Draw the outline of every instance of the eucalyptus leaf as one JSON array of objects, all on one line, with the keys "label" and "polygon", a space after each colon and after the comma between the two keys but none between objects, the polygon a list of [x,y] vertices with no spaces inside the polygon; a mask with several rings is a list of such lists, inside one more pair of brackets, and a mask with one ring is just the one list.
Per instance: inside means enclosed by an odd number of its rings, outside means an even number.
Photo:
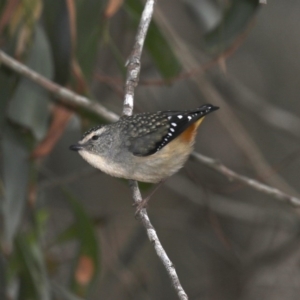
[{"label": "eucalyptus leaf", "polygon": [[11,98],[11,96],[16,77],[16,75],[7,69],[2,66],[0,68],[0,89],[1,93],[0,110],[0,133],[2,130],[5,122],[6,110],[8,103],[8,102]]},{"label": "eucalyptus leaf", "polygon": [[54,68],[54,81],[61,85],[66,85],[70,78],[70,70],[72,50],[71,32],[70,25],[70,18],[68,10],[66,1],[62,1],[44,0],[43,18],[46,32],[50,42],[53,56]]},{"label": "eucalyptus leaf", "polygon": [[[171,47],[166,40],[156,24],[154,19],[150,24],[147,36],[145,42],[145,47],[149,52],[153,60],[161,74],[164,78],[168,78],[176,76],[180,72],[181,68],[180,62],[177,60],[176,56]],[[135,30],[137,30],[143,8],[143,4],[139,1],[135,0],[126,0],[125,5],[126,9],[129,14],[130,15],[135,27]]]},{"label": "eucalyptus leaf", "polygon": [[2,14],[3,10],[4,6],[5,8],[6,2],[4,1],[0,1],[0,16]]},{"label": "eucalyptus leaf", "polygon": [[[93,285],[99,273],[100,250],[97,242],[96,233],[91,220],[85,211],[84,207],[76,199],[73,195],[68,192],[64,191],[64,195],[70,206],[73,212],[76,219],[75,228],[76,226],[78,240],[80,245],[77,257],[74,264],[74,270],[72,273],[72,289],[75,294],[83,297],[87,297],[91,291]],[[80,265],[84,263],[86,267],[83,276],[80,276]]]},{"label": "eucalyptus leaf", "polygon": [[83,0],[76,0],[77,18],[77,31],[76,52],[76,56],[84,74],[87,79],[91,79],[94,70],[98,47],[99,43],[99,39],[101,35],[102,31],[101,18],[103,18],[103,10],[107,1]]},{"label": "eucalyptus leaf", "polygon": [[[40,140],[44,137],[47,131],[50,114],[49,109],[49,95],[47,91],[35,83],[26,78],[22,78],[19,83],[9,105],[8,114],[9,118],[15,122],[30,129],[36,138]],[[48,78],[52,78],[53,70],[53,65],[49,45],[44,32],[40,25],[36,25],[33,42],[27,62],[27,66],[42,75]]]},{"label": "eucalyptus leaf", "polygon": [[[74,1],[76,13],[76,28],[74,28],[76,32],[75,39],[73,42],[75,49],[74,53],[84,74],[85,78],[89,79],[92,77],[96,59],[99,41],[102,31],[101,21],[103,9],[105,4],[103,1],[85,0],[78,0]],[[45,23],[45,27],[52,47],[55,66],[55,80],[59,83],[63,85],[69,80],[72,49],[72,41],[70,23],[70,16],[67,8],[66,1],[61,1],[45,0],[44,3],[45,4],[43,16]]]},{"label": "eucalyptus leaf", "polygon": [[5,299],[6,297],[6,264],[3,256],[0,252],[0,299]]},{"label": "eucalyptus leaf", "polygon": [[216,54],[220,53],[226,50],[245,29],[250,20],[255,16],[256,12],[259,7],[259,0],[232,0],[227,8],[224,13],[219,25],[215,28],[206,34],[204,38],[205,46],[209,52]]},{"label": "eucalyptus leaf", "polygon": [[17,252],[19,260],[21,264],[20,288],[19,299],[29,300],[33,299],[40,300],[51,300],[50,286],[49,282],[42,250],[34,234],[28,234],[24,236],[19,235],[16,242],[17,248]]},{"label": "eucalyptus leaf", "polygon": [[2,173],[4,188],[4,198],[2,210],[4,223],[4,240],[6,246],[11,249],[13,239],[21,219],[27,195],[27,190],[29,167],[29,153],[21,136],[17,131],[8,126],[4,130],[2,141],[2,153],[3,173]]},{"label": "eucalyptus leaf", "polygon": [[56,237],[54,242],[52,243],[55,244],[63,244],[67,242],[69,242],[78,238],[78,232],[75,224],[74,224],[67,228]]},{"label": "eucalyptus leaf", "polygon": [[[13,90],[16,83],[17,78],[17,74],[5,66],[0,64],[0,91],[1,95],[0,106],[0,133],[1,133],[4,126],[6,114],[7,112],[7,107],[13,93]],[[3,50],[4,51],[11,56],[14,52],[16,47],[18,32],[6,43],[6,44]]]}]

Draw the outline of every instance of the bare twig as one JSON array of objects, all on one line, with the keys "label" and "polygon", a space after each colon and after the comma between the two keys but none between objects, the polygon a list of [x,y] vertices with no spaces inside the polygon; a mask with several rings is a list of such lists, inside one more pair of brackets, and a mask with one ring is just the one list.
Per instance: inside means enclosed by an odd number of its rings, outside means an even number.
[{"label": "bare twig", "polygon": [[123,115],[132,115],[134,104],[134,90],[138,83],[141,65],[141,56],[144,43],[149,26],[150,22],[152,18],[154,8],[155,0],[147,0],[146,4],[143,12],[141,18],[132,52],[128,59],[126,63],[127,68],[127,72],[125,89],[125,93],[123,109]]},{"label": "bare twig", "polygon": [[[138,217],[141,222],[146,229],[147,233],[149,239],[153,245],[158,256],[161,260],[167,271],[172,281],[173,286],[178,294],[179,299],[184,300],[188,300],[188,297],[183,289],[181,285],[174,266],[168,257],[165,251],[160,242],[155,230],[150,221],[147,213],[146,209],[142,209],[138,215]],[[136,181],[130,181],[130,186],[132,190],[134,199],[137,204],[142,200],[141,194]]]},{"label": "bare twig", "polygon": [[[31,70],[21,63],[10,57],[0,50],[0,61],[9,68],[41,85],[47,90],[52,93],[59,96],[60,95],[67,95],[67,102],[72,105],[81,106],[93,111],[94,104],[88,99],[59,86],[41,75]],[[118,120],[119,116],[105,108],[108,113],[103,113],[102,110],[96,110],[95,113],[104,118],[108,121],[113,121]],[[217,171],[223,173],[220,169],[213,167],[215,165],[215,161],[207,157],[207,160],[197,160],[209,166],[210,166]],[[295,205],[300,206],[300,199],[296,197],[287,196],[294,200],[290,201]],[[290,130],[293,134],[295,130],[291,130],[291,128],[286,128],[286,130]],[[232,171],[239,177],[245,177]],[[277,199],[279,197],[275,197],[273,193],[268,194],[272,196]],[[58,94],[57,91],[59,88],[62,92]],[[77,99],[83,99],[84,104]],[[64,96],[60,96],[59,99],[63,100]],[[264,189],[259,189],[260,193],[264,191]],[[286,194],[278,190],[284,195]],[[273,189],[272,186],[268,188]],[[43,84],[39,83],[43,81]],[[251,183],[252,179],[249,179]],[[248,185],[245,181],[244,183]],[[257,182],[260,184],[258,180]],[[98,106],[98,104],[95,105]]]},{"label": "bare twig", "polygon": [[[134,95],[135,89],[138,83],[141,66],[141,56],[145,39],[153,13],[155,0],[148,0],[145,5],[141,18],[132,52],[126,64],[127,68],[127,74],[125,88],[125,92],[123,110],[123,115],[132,116],[134,105]],[[188,297],[182,287],[173,264],[170,260],[160,242],[156,232],[149,219],[146,209],[144,208],[139,211],[137,217],[146,229],[149,240],[154,246],[155,251],[165,267],[176,291],[180,300],[187,300]],[[138,185],[137,181],[130,180],[129,183],[133,193],[134,202],[138,205],[142,201],[142,197]]]},{"label": "bare twig", "polygon": [[12,58],[0,50],[0,62],[20,74],[25,76],[52,93],[59,98],[65,103],[70,105],[74,105],[85,108],[91,111],[96,113],[102,117],[112,122],[119,119],[118,115],[110,111],[100,104],[95,102],[91,102],[88,98],[81,96],[73,92],[68,89],[64,88],[34,71],[23,64]]},{"label": "bare twig", "polygon": [[258,191],[271,196],[279,200],[288,202],[299,207],[300,203],[300,199],[296,197],[287,194],[276,188],[271,187],[256,180],[238,174],[221,163],[217,160],[207,157],[197,152],[193,152],[192,157],[196,158],[200,162],[205,165],[217,171],[225,176],[229,179],[238,181]]},{"label": "bare twig", "polygon": [[[83,107],[98,114],[111,122],[118,120],[119,116],[97,103],[93,103],[88,99],[58,85],[37,73],[21,63],[10,57],[0,50],[0,62],[22,75],[23,75],[52,93],[68,104]],[[137,85],[140,71],[140,59],[147,31],[152,17],[155,0],[148,0],[144,9],[136,38],[136,41],[131,55],[127,63],[127,77],[125,91],[125,96],[123,114],[126,115],[131,115],[133,110],[134,100],[134,90]],[[174,267],[172,263],[169,259],[159,240],[155,230],[151,223],[147,214],[146,209],[142,209],[139,213],[138,216],[147,231],[148,237],[153,244],[158,256],[164,265],[172,281],[174,287],[178,294],[179,300],[187,300],[188,298],[181,285]],[[133,191],[133,198],[136,203],[140,203],[142,198],[136,181],[129,181]]]},{"label": "bare twig", "polygon": [[[231,46],[231,47],[227,49],[223,52],[212,59],[201,65],[199,65],[172,77],[168,78],[150,79],[140,79],[138,84],[145,86],[161,86],[170,85],[175,83],[181,80],[185,80],[190,78],[200,73],[207,71],[213,67],[221,62],[226,60],[230,58],[237,50],[245,40],[248,36],[253,26],[254,22],[250,22],[247,29],[243,33],[237,37],[235,41]],[[95,76],[98,81],[106,83],[109,86],[115,89],[119,93],[120,87],[122,83],[122,79],[101,74],[96,74]]]}]

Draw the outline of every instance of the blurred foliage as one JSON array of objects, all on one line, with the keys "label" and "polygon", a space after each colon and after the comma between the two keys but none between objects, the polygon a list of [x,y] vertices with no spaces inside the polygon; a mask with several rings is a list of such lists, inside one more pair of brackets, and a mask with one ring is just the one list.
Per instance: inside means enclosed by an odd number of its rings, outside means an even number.
[{"label": "blurred foliage", "polygon": [[234,1],[229,1],[222,14],[223,14],[221,20],[217,26],[205,34],[204,41],[205,46],[210,52],[215,53],[221,53],[225,51],[247,27],[249,23],[253,18],[253,16],[259,7],[259,0],[232,0]]},{"label": "blurred foliage", "polygon": [[[3,224],[1,234],[0,273],[0,298],[10,295],[10,299],[29,300],[68,299],[89,298],[100,271],[100,246],[96,238],[95,229],[83,205],[70,192],[63,192],[74,218],[74,223],[56,236],[50,248],[72,242],[77,241],[77,251],[73,255],[73,266],[65,285],[54,282],[56,272],[60,267],[59,257],[53,258],[45,242],[50,211],[41,204],[37,191],[39,187],[39,161],[32,159],[31,154],[45,138],[53,139],[50,129],[55,119],[55,104],[49,93],[27,79],[18,76],[5,67],[0,65],[0,122],[1,144],[1,217]],[[122,57],[128,56],[115,46],[118,44],[110,30],[115,14],[122,14],[130,26],[124,28],[130,35],[135,33],[140,17],[144,1],[130,0],[124,1],[76,0],[6,0],[0,2],[0,48],[42,75],[76,91],[90,95],[90,86],[97,68],[97,60],[101,55],[99,45],[109,44],[117,68],[122,77],[124,70]],[[210,49],[218,49],[223,51],[230,46],[252,18],[259,2],[247,0],[239,1],[233,0],[228,2],[220,23],[212,30],[201,37]],[[171,47],[155,22],[151,23],[145,46],[162,78],[170,78],[179,74],[181,67]],[[98,117],[79,109],[76,111],[82,118],[84,126],[90,126],[94,123],[105,122]],[[67,124],[60,124],[54,130],[63,133]],[[57,140],[48,146],[45,156],[50,153]]]},{"label": "blurred foliage", "polygon": [[[90,291],[96,279],[99,272],[99,262],[100,250],[97,243],[96,235],[94,231],[93,225],[88,216],[85,212],[84,207],[69,193],[65,192],[65,197],[68,201],[72,211],[73,211],[76,220],[74,226],[71,231],[75,232],[75,236],[80,242],[80,246],[76,257],[72,274],[72,289],[74,293],[81,296],[86,297]],[[64,233],[64,241],[68,240],[68,236]],[[74,238],[71,234],[69,238]],[[67,229],[67,232],[70,232],[70,229]]]},{"label": "blurred foliage", "polygon": [[[172,77],[177,75],[180,70],[180,64],[177,59],[175,55],[160,31],[155,22],[152,22],[149,27],[147,38],[145,42],[146,47],[153,59],[153,61],[163,77],[167,78]],[[133,23],[135,28],[137,28],[143,8],[143,5],[139,1],[131,0],[126,1],[126,6],[127,10],[132,18]]]}]

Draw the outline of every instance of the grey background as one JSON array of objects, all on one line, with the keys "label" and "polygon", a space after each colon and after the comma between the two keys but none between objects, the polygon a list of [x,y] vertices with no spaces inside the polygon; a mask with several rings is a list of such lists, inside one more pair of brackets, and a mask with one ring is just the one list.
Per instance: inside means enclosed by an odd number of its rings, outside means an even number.
[{"label": "grey background", "polygon": [[[229,181],[221,175],[194,161],[190,160],[178,174],[168,180],[151,200],[148,211],[163,245],[175,265],[182,284],[191,299],[208,299],[221,300],[299,299],[300,286],[299,257],[299,210],[237,183]],[[204,75],[206,79],[222,97],[260,152],[264,160],[287,185],[279,187],[290,193],[299,194],[299,144],[300,34],[299,1],[270,0],[258,12],[247,37],[238,49],[226,62],[226,73],[217,64]],[[79,174],[69,186],[82,202],[91,216],[100,220],[97,230],[102,254],[101,271],[93,299],[177,299],[168,277],[139,223],[135,220],[130,191],[125,182],[94,171],[76,154],[70,152],[65,160],[68,146],[78,140],[81,134],[78,117],[73,117],[66,132],[45,164],[45,168],[56,178],[66,178],[70,175]],[[229,131],[220,119],[227,118],[221,107],[219,111],[206,118],[197,135],[196,150],[211,157],[218,159],[237,172],[264,181],[274,178],[274,174],[266,174],[265,178],[259,177],[255,168],[242,148],[235,141],[236,130]],[[178,80],[174,85],[158,87],[140,85],[137,89],[136,100],[136,111],[152,111],[166,109],[188,109],[207,102],[215,104],[214,99],[206,99],[201,90],[192,80]],[[186,8],[188,1],[160,0],[156,4],[177,33],[185,43],[200,65],[209,60],[201,49],[201,28]],[[53,213],[49,225],[49,237],[71,222],[71,215],[61,198],[60,189],[53,187],[40,192],[42,203],[50,207]],[[117,113],[121,113],[122,101],[117,94],[95,80],[93,86],[94,92],[103,104]],[[124,54],[129,53],[133,37],[121,31],[125,16],[120,11],[113,21],[114,33]],[[64,279],[67,274],[74,247],[60,248],[52,250],[67,261],[61,269],[58,278]],[[144,53],[141,79],[152,78],[158,75],[150,58]],[[112,55],[108,51],[99,57],[99,68],[104,68],[113,75],[115,71]],[[194,5],[203,5],[200,0]]]}]

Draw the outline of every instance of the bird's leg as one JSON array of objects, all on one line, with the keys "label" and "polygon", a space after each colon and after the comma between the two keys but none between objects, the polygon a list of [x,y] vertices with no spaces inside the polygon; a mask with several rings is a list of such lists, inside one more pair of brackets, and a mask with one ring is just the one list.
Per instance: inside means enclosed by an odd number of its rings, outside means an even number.
[{"label": "bird's leg", "polygon": [[162,186],[165,181],[165,179],[164,179],[160,181],[150,193],[147,197],[142,200],[139,204],[135,204],[133,205],[137,207],[136,210],[135,216],[136,215],[142,210],[140,209],[142,209],[146,207],[150,199],[158,189]]}]

